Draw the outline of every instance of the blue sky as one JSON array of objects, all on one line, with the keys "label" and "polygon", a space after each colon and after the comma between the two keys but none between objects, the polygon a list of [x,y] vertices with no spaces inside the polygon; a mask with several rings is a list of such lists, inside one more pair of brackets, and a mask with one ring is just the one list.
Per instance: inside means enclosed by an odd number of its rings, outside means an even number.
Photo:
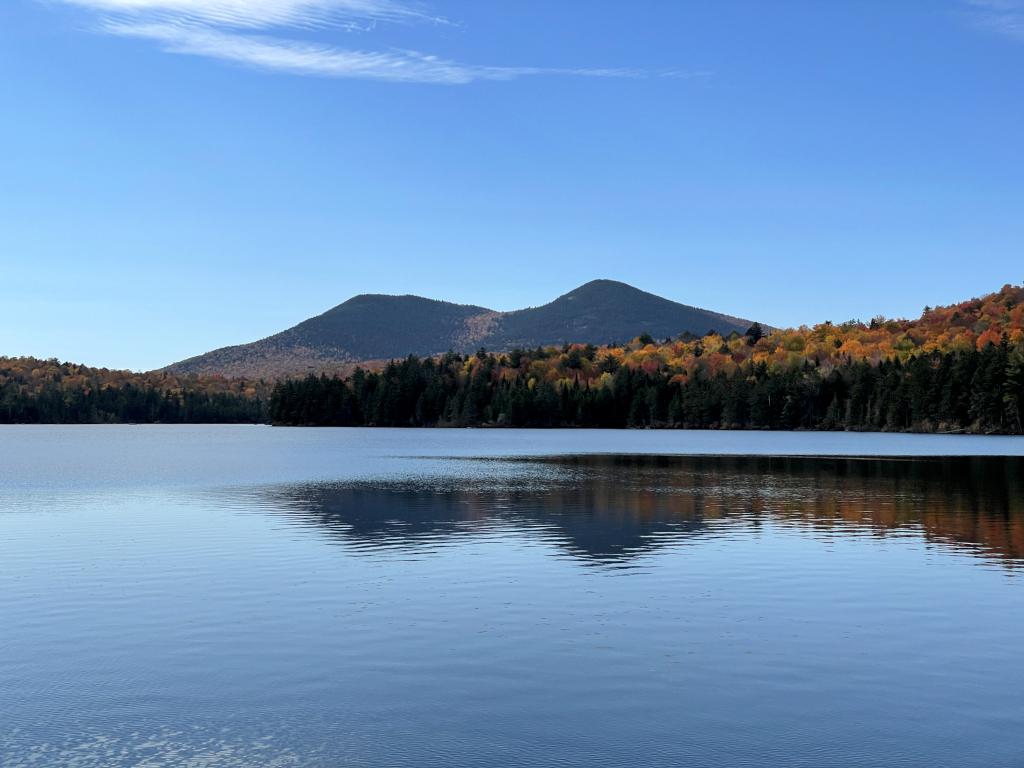
[{"label": "blue sky", "polygon": [[411,293],[504,309],[543,303],[593,277],[617,278],[675,300],[782,325],[918,314],[925,304],[948,303],[1024,279],[1024,0],[685,2],[681,0],[480,2],[380,0],[3,0],[0,14],[0,353],[51,356],[99,365],[148,369],[219,346],[266,336],[362,292]]}]

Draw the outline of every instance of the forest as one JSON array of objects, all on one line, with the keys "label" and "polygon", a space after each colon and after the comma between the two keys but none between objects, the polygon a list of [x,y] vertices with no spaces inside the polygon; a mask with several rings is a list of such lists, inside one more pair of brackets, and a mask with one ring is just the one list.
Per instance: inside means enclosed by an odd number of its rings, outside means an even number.
[{"label": "forest", "polygon": [[642,335],[625,344],[594,345],[574,344],[423,358],[410,357],[370,368],[358,368],[346,377],[318,374],[273,383],[226,377],[114,371],[33,358],[0,358],[0,423],[75,423],[142,422],[183,423],[269,422],[281,425],[624,427],[929,431],[1021,434],[1024,403],[1024,287],[1007,285],[998,292],[946,307],[926,308],[918,320],[874,319],[791,329],[764,329],[755,323],[744,333],[689,335],[661,340]]},{"label": "forest", "polygon": [[217,377],[180,376],[162,372],[143,373],[95,368],[52,360],[21,357],[17,358],[0,358],[0,423],[45,423],[68,424],[101,423],[258,423],[266,421],[266,403],[271,388],[267,383]]},{"label": "forest", "polygon": [[[1024,348],[1004,342],[965,352],[930,352],[902,361],[898,358],[877,363],[849,360],[824,372],[814,362],[773,370],[760,361],[710,375],[699,370],[683,379],[669,371],[651,371],[613,364],[614,357],[600,361],[607,368],[597,382],[569,377],[552,382],[529,375],[534,366],[577,351],[539,350],[502,355],[446,356],[440,360],[411,358],[389,364],[380,372],[357,371],[349,378],[318,376],[278,383],[270,399],[270,421],[280,425],[390,426],[641,427],[977,432],[1021,434],[1024,399]],[[580,358],[587,361],[592,351],[583,350]]]}]

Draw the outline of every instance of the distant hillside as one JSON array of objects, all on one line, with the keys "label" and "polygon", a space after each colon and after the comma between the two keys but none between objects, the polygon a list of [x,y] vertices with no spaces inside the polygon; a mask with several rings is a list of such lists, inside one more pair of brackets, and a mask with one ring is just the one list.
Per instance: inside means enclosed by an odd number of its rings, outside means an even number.
[{"label": "distant hillside", "polygon": [[363,363],[415,354],[425,355],[472,346],[474,338],[482,335],[477,328],[487,327],[495,313],[482,307],[463,305],[411,296],[358,295],[318,316],[308,319],[289,329],[253,343],[226,347],[167,366],[164,370],[175,373],[257,378],[276,378],[310,371],[345,372],[359,362]]},{"label": "distant hillside", "polygon": [[673,302],[617,281],[594,280],[542,306],[509,312],[497,312],[480,306],[462,305],[412,296],[360,295],[276,335],[252,343],[222,348],[168,366],[165,370],[176,373],[277,378],[317,370],[338,371],[354,363],[404,357],[410,354],[429,356],[449,351],[468,352],[483,347],[496,351],[553,344],[623,342],[645,333],[660,340],[684,334],[745,332],[751,321]]}]

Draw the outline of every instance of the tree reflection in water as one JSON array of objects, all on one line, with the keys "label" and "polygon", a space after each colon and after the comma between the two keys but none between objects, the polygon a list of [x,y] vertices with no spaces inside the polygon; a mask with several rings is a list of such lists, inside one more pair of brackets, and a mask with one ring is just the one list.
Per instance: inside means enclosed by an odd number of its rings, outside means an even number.
[{"label": "tree reflection in water", "polygon": [[256,491],[261,506],[280,509],[358,549],[419,548],[443,545],[447,538],[478,535],[494,525],[511,526],[542,537],[588,563],[622,565],[651,549],[753,529],[769,523],[794,527],[813,536],[914,536],[1016,568],[1024,564],[1024,459],[981,457],[903,459],[772,457],[666,457],[605,455],[505,460],[467,460],[501,465],[503,472],[483,478],[470,471],[442,480],[379,482],[313,483],[276,486]]}]

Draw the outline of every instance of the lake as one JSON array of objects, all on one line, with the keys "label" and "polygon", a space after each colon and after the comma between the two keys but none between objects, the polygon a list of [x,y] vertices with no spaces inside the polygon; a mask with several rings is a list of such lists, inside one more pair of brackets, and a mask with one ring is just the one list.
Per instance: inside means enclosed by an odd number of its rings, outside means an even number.
[{"label": "lake", "polygon": [[631,431],[284,429],[249,426],[0,427],[0,766],[25,766],[736,766],[1020,768],[1024,756],[1024,438],[878,434]]}]

